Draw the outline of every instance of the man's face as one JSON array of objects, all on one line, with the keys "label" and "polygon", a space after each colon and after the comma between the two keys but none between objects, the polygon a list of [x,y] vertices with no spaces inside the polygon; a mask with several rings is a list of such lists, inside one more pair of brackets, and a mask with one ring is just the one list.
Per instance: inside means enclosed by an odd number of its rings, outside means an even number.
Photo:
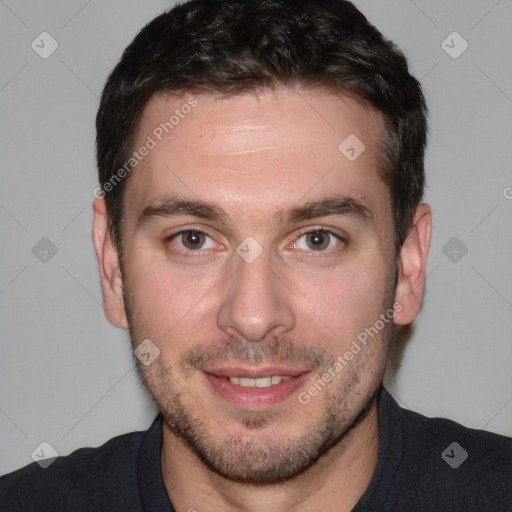
[{"label": "man's face", "polygon": [[[154,131],[189,100],[157,95],[150,100],[140,123],[134,147],[139,148],[151,137],[156,144],[130,174],[124,197],[123,247],[125,300],[134,347],[147,338],[160,349],[160,356],[149,365],[138,366],[172,433],[183,439],[212,470],[234,480],[263,483],[282,481],[305,470],[320,455],[342,438],[368,404],[383,378],[392,323],[377,321],[393,307],[396,264],[390,196],[377,171],[376,142],[383,129],[381,115],[348,98],[326,92],[281,90],[226,98],[196,95],[197,106],[180,111],[180,120],[160,142]],[[192,203],[207,203],[208,208],[191,209]],[[348,147],[338,146],[350,135]],[[318,382],[326,372],[332,377]]]}]

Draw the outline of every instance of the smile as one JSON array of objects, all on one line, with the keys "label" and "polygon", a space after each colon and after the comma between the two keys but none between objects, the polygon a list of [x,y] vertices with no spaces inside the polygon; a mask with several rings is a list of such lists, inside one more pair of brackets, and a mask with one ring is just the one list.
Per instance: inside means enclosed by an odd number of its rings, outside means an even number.
[{"label": "smile", "polygon": [[206,379],[208,385],[216,396],[238,409],[253,410],[260,410],[283,403],[294,395],[300,388],[304,386],[310,372],[302,370],[293,370],[281,368],[262,370],[231,368],[205,371],[201,372]]},{"label": "smile", "polygon": [[289,380],[293,377],[287,376],[276,376],[256,378],[238,377],[234,376],[228,378],[231,383],[243,387],[249,387],[266,388],[275,385],[279,384],[283,381]]}]

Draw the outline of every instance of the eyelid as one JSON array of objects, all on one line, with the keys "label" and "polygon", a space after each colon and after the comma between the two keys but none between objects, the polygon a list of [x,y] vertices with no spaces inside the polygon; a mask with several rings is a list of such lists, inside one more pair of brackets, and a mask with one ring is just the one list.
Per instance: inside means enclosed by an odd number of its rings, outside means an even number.
[{"label": "eyelid", "polygon": [[[324,226],[319,225],[317,226],[310,226],[299,229],[299,232],[296,238],[300,238],[302,236],[307,233],[316,232],[320,231],[331,234],[339,240],[343,241],[347,238],[345,234],[341,234],[336,232],[331,229]],[[213,239],[213,236],[204,228],[191,225],[183,227],[178,231],[171,234],[165,237],[166,240],[169,240],[181,234],[191,231],[199,232],[203,233]]]},{"label": "eyelid", "polygon": [[327,233],[333,236],[337,239],[342,242],[347,242],[348,236],[344,233],[340,233],[330,228],[323,226],[320,225],[316,226],[310,226],[299,229],[299,233],[296,239],[297,239],[308,233],[322,232]]},{"label": "eyelid", "polygon": [[176,237],[181,234],[189,232],[200,232],[213,239],[214,238],[212,234],[206,229],[202,227],[191,225],[186,225],[188,226],[183,226],[179,228],[179,230],[165,236],[165,240],[170,240],[175,237]]},{"label": "eyelid", "polygon": [[327,232],[339,237],[343,238],[344,236],[343,235],[338,233],[332,229],[332,228],[320,225],[316,225],[314,226],[308,226],[303,228],[299,228],[299,236],[300,236],[306,233],[313,232],[319,232],[317,231]]},{"label": "eyelid", "polygon": [[[303,236],[308,233],[323,232],[335,238],[340,244],[347,243],[348,236],[337,232],[330,228],[320,225],[303,227],[299,229],[298,234],[295,234],[292,242],[288,243],[287,247],[295,243]],[[225,244],[218,242],[213,235],[209,233],[207,229],[199,226],[189,225],[181,227],[178,231],[164,237],[166,243],[185,233],[192,232],[198,232],[202,233],[220,247],[225,249]],[[208,248],[204,249],[191,250],[175,249],[174,253],[180,256],[187,257],[201,257],[215,249]],[[298,251],[303,252],[317,256],[321,256],[333,252],[336,248],[320,251],[293,248]]]},{"label": "eyelid", "polygon": [[[171,234],[164,237],[164,241],[166,244],[173,241],[176,238],[183,234],[190,232],[198,232],[203,234],[216,244],[224,248],[224,244],[217,242],[213,236],[205,229],[201,227],[191,225],[189,226],[183,226],[177,231]],[[205,249],[200,248],[195,250],[186,250],[175,247],[172,251],[175,255],[187,258],[201,257],[211,252],[213,249],[209,248]]]},{"label": "eyelid", "polygon": [[[330,228],[320,225],[315,226],[308,226],[300,229],[298,235],[295,235],[293,241],[286,246],[288,248],[292,245],[292,252],[294,251],[302,255],[306,255],[309,257],[328,257],[333,255],[338,250],[340,245],[346,245],[348,241],[348,236],[337,232]],[[305,235],[311,233],[316,233],[321,232],[328,235],[332,241],[333,237],[337,242],[336,246],[329,249],[319,250],[315,250],[310,248],[306,249],[295,247],[299,240]]]}]

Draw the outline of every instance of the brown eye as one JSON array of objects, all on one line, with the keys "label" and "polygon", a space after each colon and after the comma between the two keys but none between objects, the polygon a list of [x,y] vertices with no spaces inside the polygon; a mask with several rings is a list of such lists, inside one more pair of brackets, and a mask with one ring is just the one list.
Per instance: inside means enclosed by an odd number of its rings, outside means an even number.
[{"label": "brown eye", "polygon": [[297,239],[292,245],[292,249],[298,249],[301,251],[305,251],[310,254],[314,252],[317,253],[329,253],[338,248],[346,241],[339,235],[329,230],[317,228],[319,229],[311,229],[307,231],[303,231]]},{"label": "brown eye", "polygon": [[319,251],[323,250],[329,246],[330,240],[330,236],[327,232],[323,231],[316,231],[310,232],[305,234],[306,242],[309,248],[314,250]]},{"label": "brown eye", "polygon": [[180,234],[182,245],[188,249],[193,250],[201,249],[205,242],[205,235],[203,232],[190,230]]}]

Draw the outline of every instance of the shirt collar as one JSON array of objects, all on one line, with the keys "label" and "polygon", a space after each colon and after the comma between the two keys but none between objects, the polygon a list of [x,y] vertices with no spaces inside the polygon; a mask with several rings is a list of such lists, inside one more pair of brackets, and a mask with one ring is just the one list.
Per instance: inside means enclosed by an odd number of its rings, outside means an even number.
[{"label": "shirt collar", "polygon": [[391,503],[396,497],[393,484],[402,458],[403,432],[400,419],[402,412],[399,405],[385,388],[381,387],[378,398],[379,447],[376,468],[367,488],[351,512],[372,512],[376,510],[392,510]]},{"label": "shirt collar", "polygon": [[150,427],[147,431],[140,449],[137,467],[138,469],[138,482],[140,499],[144,510],[154,512],[175,512],[167,492],[163,478],[161,464],[162,441],[163,437],[162,428],[162,417],[160,413],[155,419]]},{"label": "shirt collar", "polygon": [[[352,512],[369,512],[377,509],[384,510],[384,505],[389,506],[390,494],[393,488],[393,482],[402,457],[402,442],[403,434],[399,417],[401,413],[400,407],[386,389],[382,387],[378,395],[379,446],[376,468],[369,485]],[[175,512],[166,490],[163,478],[161,464],[162,438],[162,417],[160,413],[147,431],[139,453],[138,466],[138,477],[139,493],[144,510],[155,512]]]}]

